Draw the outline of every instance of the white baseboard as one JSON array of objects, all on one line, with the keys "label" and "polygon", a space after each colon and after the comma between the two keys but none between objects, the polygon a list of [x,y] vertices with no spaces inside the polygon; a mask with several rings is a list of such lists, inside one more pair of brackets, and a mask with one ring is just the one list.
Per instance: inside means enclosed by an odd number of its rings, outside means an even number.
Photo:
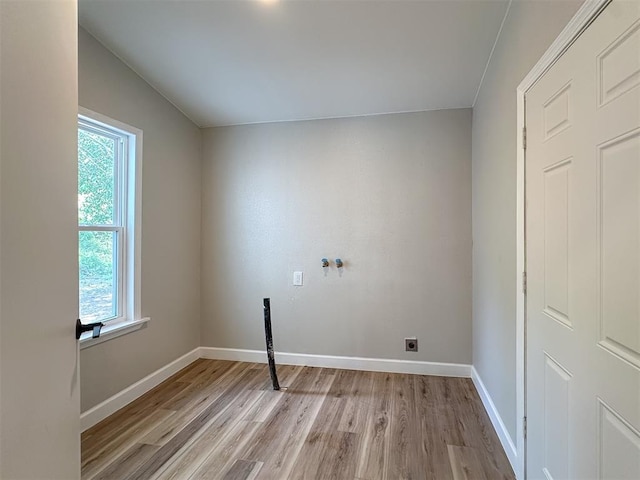
[{"label": "white baseboard", "polygon": [[81,422],[81,431],[83,432],[95,425],[107,417],[161,383],[168,378],[200,357],[200,348],[196,348],[191,351],[152,373],[144,378],[81,414],[80,418]]},{"label": "white baseboard", "polygon": [[[275,352],[276,363],[283,365],[300,365],[340,369],[429,375],[459,377],[471,377],[471,366],[466,364],[458,364],[418,361],[339,356]],[[267,357],[265,351],[210,347],[200,347],[201,358],[262,363],[267,363]]]},{"label": "white baseboard", "polygon": [[475,367],[471,367],[471,377],[494,428],[497,434],[514,472],[518,472],[518,459],[516,447],[500,415],[497,410],[493,401],[479,375]]},{"label": "white baseboard", "polygon": [[238,349],[211,347],[200,347],[200,357],[207,359],[223,360],[247,362],[258,363],[266,363],[267,361],[266,351]]}]

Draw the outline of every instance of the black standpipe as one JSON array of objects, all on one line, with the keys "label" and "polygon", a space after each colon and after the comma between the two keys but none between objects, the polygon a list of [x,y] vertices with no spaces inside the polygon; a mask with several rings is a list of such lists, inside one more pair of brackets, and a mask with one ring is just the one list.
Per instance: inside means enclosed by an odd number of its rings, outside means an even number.
[{"label": "black standpipe", "polygon": [[266,344],[269,368],[271,378],[274,391],[275,390],[280,390],[280,388],[277,376],[274,356],[272,332],[271,321],[270,298],[264,298],[263,301]]}]

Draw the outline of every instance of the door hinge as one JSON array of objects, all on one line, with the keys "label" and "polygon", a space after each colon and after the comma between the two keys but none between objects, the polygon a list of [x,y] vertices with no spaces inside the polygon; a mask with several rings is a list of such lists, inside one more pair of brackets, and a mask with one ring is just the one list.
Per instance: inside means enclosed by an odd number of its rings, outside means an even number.
[{"label": "door hinge", "polygon": [[526,151],[527,145],[527,138],[526,125],[522,130],[522,141],[523,149],[525,149]]},{"label": "door hinge", "polygon": [[527,293],[527,272],[522,272],[522,293],[526,295]]},{"label": "door hinge", "polygon": [[523,417],[523,435],[526,440],[527,437],[527,416]]}]

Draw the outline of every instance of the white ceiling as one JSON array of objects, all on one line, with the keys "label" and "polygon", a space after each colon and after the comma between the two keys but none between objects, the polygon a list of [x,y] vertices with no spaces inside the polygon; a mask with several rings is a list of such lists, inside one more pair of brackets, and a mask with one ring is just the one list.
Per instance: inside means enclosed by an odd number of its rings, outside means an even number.
[{"label": "white ceiling", "polygon": [[478,0],[284,0],[267,2],[255,0],[80,0],[80,24],[124,61],[197,124],[202,127],[224,125],[467,107],[472,106],[509,0],[482,1]]}]

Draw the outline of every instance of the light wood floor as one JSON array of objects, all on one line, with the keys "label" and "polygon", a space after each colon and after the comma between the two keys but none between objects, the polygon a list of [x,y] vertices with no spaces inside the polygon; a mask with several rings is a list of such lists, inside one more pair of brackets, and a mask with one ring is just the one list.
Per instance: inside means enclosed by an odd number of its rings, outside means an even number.
[{"label": "light wood floor", "polygon": [[411,479],[514,479],[513,473],[470,379],[364,372],[304,367],[280,366],[277,371],[283,391],[272,392],[267,367],[260,364],[206,360],[198,360],[134,402],[84,433],[82,437],[82,479],[274,479],[334,479],[338,480]]}]

